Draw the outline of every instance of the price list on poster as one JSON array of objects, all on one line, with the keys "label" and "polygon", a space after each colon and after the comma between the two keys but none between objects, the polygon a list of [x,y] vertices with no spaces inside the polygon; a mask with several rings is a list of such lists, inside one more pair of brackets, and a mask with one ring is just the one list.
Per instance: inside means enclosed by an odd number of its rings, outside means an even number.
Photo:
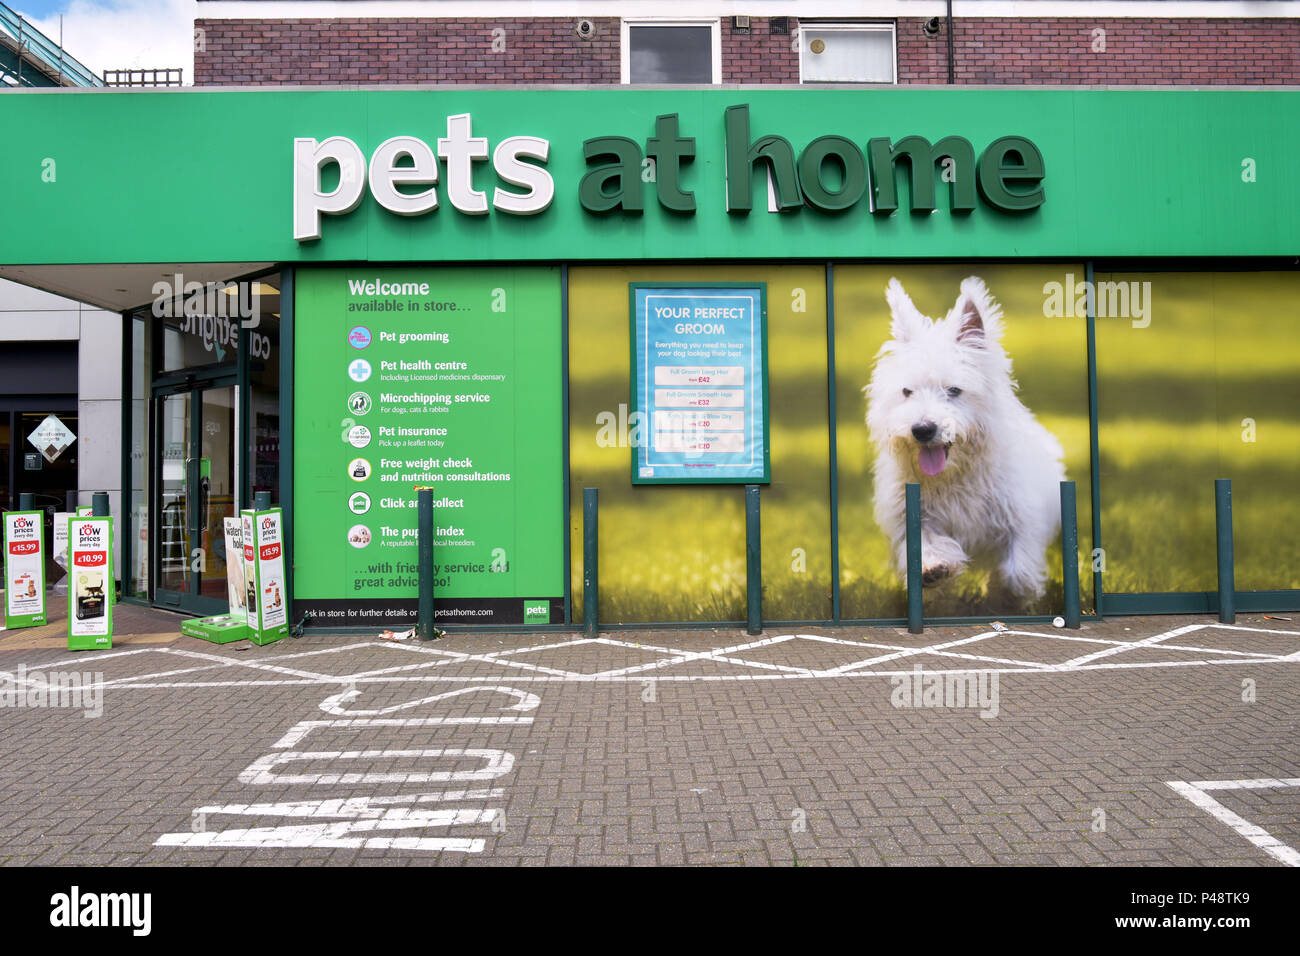
[{"label": "price list on poster", "polygon": [[642,439],[634,450],[633,481],[637,483],[764,483],[770,478],[766,415],[765,287],[761,286],[657,286],[634,284],[631,288],[634,351],[633,402],[640,415]]}]

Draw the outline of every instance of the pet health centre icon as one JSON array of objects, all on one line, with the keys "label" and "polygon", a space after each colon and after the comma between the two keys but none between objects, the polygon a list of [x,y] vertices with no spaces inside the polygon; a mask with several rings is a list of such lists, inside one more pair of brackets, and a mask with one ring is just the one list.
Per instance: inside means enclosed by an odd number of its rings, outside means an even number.
[{"label": "pet health centre icon", "polygon": [[371,375],[372,371],[370,363],[363,359],[357,359],[348,366],[348,373],[351,379],[358,383],[367,381]]},{"label": "pet health centre icon", "polygon": [[363,326],[357,326],[350,330],[348,337],[349,344],[354,348],[359,349],[363,349],[369,346],[372,340],[372,335],[369,329]]},{"label": "pet health centre icon", "polygon": [[348,401],[348,407],[349,411],[356,415],[363,415],[368,414],[372,407],[372,401],[369,395],[363,392],[357,391],[350,395]]}]

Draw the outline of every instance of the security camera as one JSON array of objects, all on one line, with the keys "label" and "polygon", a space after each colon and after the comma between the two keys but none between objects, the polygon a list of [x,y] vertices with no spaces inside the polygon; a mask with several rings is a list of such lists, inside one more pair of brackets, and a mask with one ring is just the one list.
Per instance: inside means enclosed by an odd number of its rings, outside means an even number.
[{"label": "security camera", "polygon": [[939,34],[941,27],[941,22],[939,17],[932,17],[925,22],[922,27],[923,33],[928,37],[934,37]]},{"label": "security camera", "polygon": [[596,25],[592,20],[586,19],[580,19],[575,25],[575,31],[578,37],[585,40],[592,39],[596,34]]}]

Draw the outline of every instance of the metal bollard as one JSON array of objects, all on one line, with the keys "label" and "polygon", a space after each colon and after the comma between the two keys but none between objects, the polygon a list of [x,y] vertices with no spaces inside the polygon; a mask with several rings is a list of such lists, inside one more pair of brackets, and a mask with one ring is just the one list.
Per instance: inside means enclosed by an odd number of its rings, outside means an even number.
[{"label": "metal bollard", "polygon": [[33,493],[20,493],[18,497],[19,502],[18,507],[18,511],[26,511],[35,510]]},{"label": "metal bollard", "polygon": [[762,633],[762,594],[760,485],[747,485],[745,494],[746,508],[747,595],[747,634],[758,635]]},{"label": "metal bollard", "polygon": [[418,604],[416,636],[421,640],[432,640],[436,637],[434,621],[433,548],[434,529],[433,512],[433,489],[420,487],[417,492],[417,524]]},{"label": "metal bollard", "polygon": [[1066,628],[1081,628],[1081,619],[1078,562],[1078,539],[1076,489],[1075,481],[1061,481],[1060,486],[1063,584]]},{"label": "metal bollard", "polygon": [[921,534],[921,507],[920,484],[912,482],[905,485],[907,581],[908,628],[910,633],[919,634],[923,632],[922,567]]},{"label": "metal bollard", "polygon": [[1235,622],[1235,582],[1232,514],[1231,479],[1215,479],[1217,555],[1219,606],[1220,622],[1230,624]]},{"label": "metal bollard", "polygon": [[109,496],[107,492],[95,492],[92,497],[92,516],[97,517],[110,517],[110,511]]},{"label": "metal bollard", "polygon": [[77,509],[78,493],[76,490],[68,490],[65,494],[65,511],[70,514],[75,514]]},{"label": "metal bollard", "polygon": [[598,488],[583,488],[583,611],[584,630],[588,637],[596,636],[598,629]]},{"label": "metal bollard", "polygon": [[270,491],[257,491],[254,496],[254,510],[261,512],[272,509]]}]

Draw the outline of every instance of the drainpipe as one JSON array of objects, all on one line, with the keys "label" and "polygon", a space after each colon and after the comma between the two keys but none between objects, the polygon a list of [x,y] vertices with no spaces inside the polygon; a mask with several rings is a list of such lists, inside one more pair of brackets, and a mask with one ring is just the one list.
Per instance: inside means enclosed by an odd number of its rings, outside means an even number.
[{"label": "drainpipe", "polygon": [[948,85],[955,85],[954,43],[953,36],[953,5],[952,0],[947,0],[946,7],[946,24],[948,71]]}]

